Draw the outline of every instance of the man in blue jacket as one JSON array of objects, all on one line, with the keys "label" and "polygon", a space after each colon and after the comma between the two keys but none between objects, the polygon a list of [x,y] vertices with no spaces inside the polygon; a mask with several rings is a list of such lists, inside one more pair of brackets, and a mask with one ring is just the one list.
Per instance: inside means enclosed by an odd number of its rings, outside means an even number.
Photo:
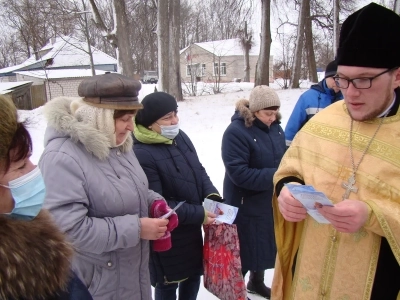
[{"label": "man in blue jacket", "polygon": [[297,133],[304,125],[308,120],[321,110],[331,104],[343,98],[342,94],[336,85],[333,77],[336,73],[337,69],[337,65],[336,61],[331,61],[327,66],[325,72],[325,78],[317,84],[311,86],[309,90],[303,93],[298,100],[294,108],[285,128],[286,146],[289,147],[293,139]]}]

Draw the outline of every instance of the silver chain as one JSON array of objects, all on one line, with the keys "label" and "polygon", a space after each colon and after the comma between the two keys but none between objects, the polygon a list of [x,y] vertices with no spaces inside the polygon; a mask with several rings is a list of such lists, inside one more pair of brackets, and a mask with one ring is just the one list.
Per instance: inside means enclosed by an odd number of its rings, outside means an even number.
[{"label": "silver chain", "polygon": [[367,152],[378,132],[382,124],[388,113],[388,111],[382,118],[377,129],[376,130],[374,134],[370,140],[361,157],[357,165],[355,165],[353,155],[352,139],[353,125],[353,119],[351,119],[351,123],[350,132],[349,142],[350,154],[353,172],[353,174],[354,176],[357,171],[359,166]]}]

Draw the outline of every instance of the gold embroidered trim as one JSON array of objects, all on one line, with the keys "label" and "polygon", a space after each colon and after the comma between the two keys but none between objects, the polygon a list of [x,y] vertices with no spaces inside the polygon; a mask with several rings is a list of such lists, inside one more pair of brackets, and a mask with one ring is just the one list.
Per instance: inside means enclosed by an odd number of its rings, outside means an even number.
[{"label": "gold embroidered trim", "polygon": [[[297,283],[299,282],[298,273],[299,267],[298,258],[303,256],[302,255],[303,251],[303,247],[305,240],[304,234],[303,233],[300,241],[296,261],[292,263],[296,263],[295,271],[293,276],[291,292],[290,299],[292,300],[296,299],[296,295]],[[303,228],[303,232],[307,232],[307,230],[309,223],[309,219],[305,219],[304,222]]]},{"label": "gold embroidered trim", "polygon": [[364,291],[363,299],[368,300],[370,299],[371,294],[374,282],[377,264],[379,255],[381,239],[378,235],[373,235],[372,248],[371,258],[370,261],[366,280],[366,285]]},{"label": "gold embroidered trim", "polygon": [[372,201],[366,201],[371,207],[373,211],[373,212],[377,218],[380,225],[390,246],[393,253],[398,263],[400,264],[400,247],[397,242],[391,229],[383,214],[380,210],[378,206]]},{"label": "gold embroidered trim", "polygon": [[[338,143],[346,147],[348,146],[349,134],[348,129],[336,127],[328,126],[322,123],[314,122],[307,122],[302,130],[313,136],[317,136],[323,139]],[[388,143],[381,140],[375,139],[371,144],[368,154],[379,158],[380,159],[398,167],[400,167],[400,149]],[[353,148],[362,151],[367,145],[371,138],[369,135],[361,134],[357,132],[353,132]],[[383,122],[384,124],[388,122]]]},{"label": "gold embroidered trim", "polygon": [[330,233],[330,245],[327,250],[325,254],[324,262],[322,270],[321,282],[319,288],[319,295],[324,295],[328,296],[328,300],[330,297],[332,284],[335,272],[337,256],[339,247],[341,234],[333,228],[331,228]]}]

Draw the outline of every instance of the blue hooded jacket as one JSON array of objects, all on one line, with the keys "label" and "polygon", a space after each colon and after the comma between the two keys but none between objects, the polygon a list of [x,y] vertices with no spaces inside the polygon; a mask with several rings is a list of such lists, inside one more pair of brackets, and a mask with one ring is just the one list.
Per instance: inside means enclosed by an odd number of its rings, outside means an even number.
[{"label": "blue hooded jacket", "polygon": [[326,83],[326,79],[324,79],[317,84],[311,86],[310,89],[303,93],[298,100],[294,108],[285,128],[286,145],[289,146],[297,133],[304,125],[308,120],[321,110],[325,108],[329,105],[344,98],[341,92],[335,93],[334,90],[329,88]]}]

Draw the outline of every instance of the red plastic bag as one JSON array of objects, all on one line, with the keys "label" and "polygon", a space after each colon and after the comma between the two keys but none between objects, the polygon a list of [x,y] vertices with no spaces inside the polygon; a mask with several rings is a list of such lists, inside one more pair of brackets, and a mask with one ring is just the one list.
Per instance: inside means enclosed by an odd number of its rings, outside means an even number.
[{"label": "red plastic bag", "polygon": [[203,250],[204,280],[204,285],[207,290],[222,300],[247,300],[247,293],[244,279],[241,272],[241,267],[239,241],[236,226],[223,223],[221,224],[204,225],[205,239]]}]

